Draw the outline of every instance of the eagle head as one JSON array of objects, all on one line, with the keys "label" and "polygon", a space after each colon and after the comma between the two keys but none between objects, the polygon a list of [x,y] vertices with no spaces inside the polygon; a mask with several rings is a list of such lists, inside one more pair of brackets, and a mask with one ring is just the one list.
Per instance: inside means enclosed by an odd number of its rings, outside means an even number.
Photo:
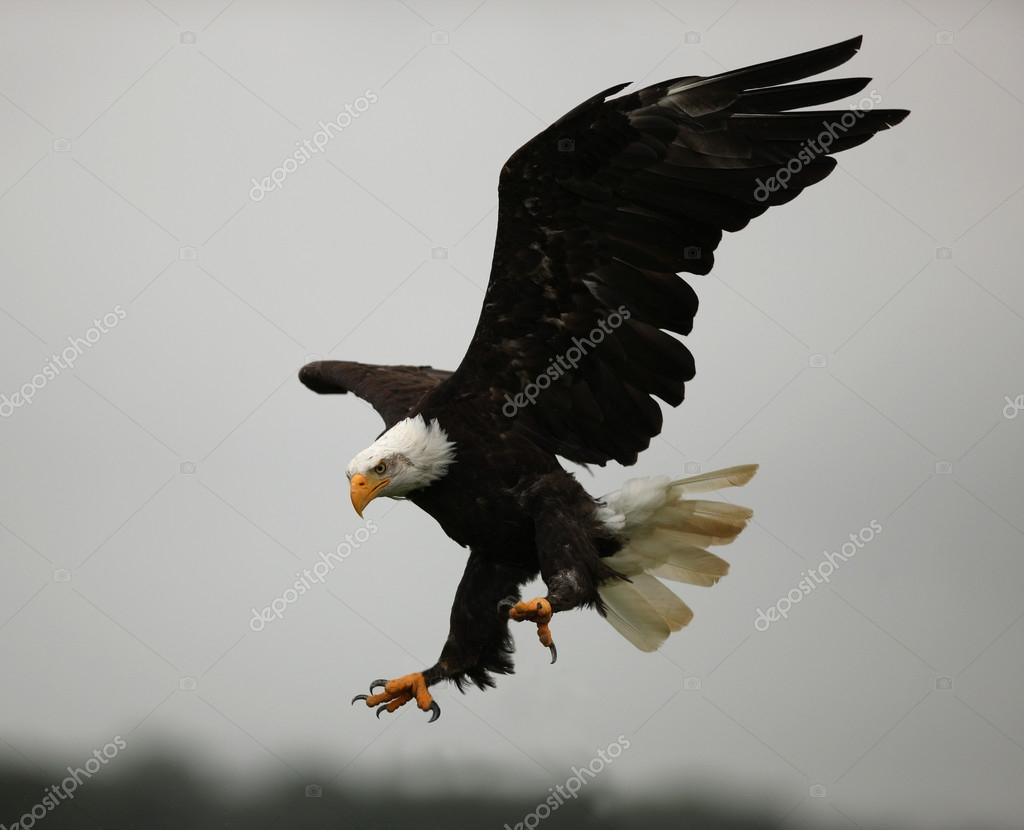
[{"label": "eagle head", "polygon": [[401,498],[416,490],[423,488],[445,475],[449,466],[454,462],[454,444],[435,418],[428,422],[420,415],[401,420],[383,433],[373,444],[356,455],[349,464],[347,470],[353,507],[360,517],[370,501],[379,496]]}]

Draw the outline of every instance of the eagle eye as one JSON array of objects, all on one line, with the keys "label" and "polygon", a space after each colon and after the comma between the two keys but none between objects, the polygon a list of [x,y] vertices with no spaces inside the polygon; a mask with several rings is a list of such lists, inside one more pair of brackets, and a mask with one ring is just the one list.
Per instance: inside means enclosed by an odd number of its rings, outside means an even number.
[{"label": "eagle eye", "polygon": [[372,469],[376,474],[381,475],[385,473],[387,469],[387,465],[385,461],[381,461]]}]

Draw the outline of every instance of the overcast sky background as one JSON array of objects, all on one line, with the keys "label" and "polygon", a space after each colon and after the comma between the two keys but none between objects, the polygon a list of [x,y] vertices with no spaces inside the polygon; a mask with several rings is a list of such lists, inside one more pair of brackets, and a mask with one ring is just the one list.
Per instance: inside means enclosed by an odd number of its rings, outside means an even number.
[{"label": "overcast sky background", "polygon": [[[522,794],[524,811],[621,735],[631,746],[591,787],[601,793],[714,793],[733,801],[768,798],[787,826],[900,818],[932,826],[968,818],[1017,827],[1024,807],[1024,555],[1024,398],[1024,283],[1021,278],[1024,9],[1010,0],[531,2],[292,2],[189,0],[7,3],[0,7],[0,390],[9,397],[109,311],[118,323],[0,422],[0,667],[0,763],[60,770],[121,734],[125,766],[167,746],[231,786],[273,777],[456,790],[485,787]],[[470,339],[489,269],[498,168],[515,148],[581,100],[619,81],[710,74],[863,34],[864,50],[832,77],[870,75],[883,105],[914,110],[904,125],[843,156],[832,177],[722,242],[713,274],[692,279],[702,304],[690,345],[699,374],[639,465],[580,474],[595,495],[631,477],[760,462],[760,476],[731,497],[756,509],[755,521],[727,553],[734,571],[714,590],[675,585],[697,616],[655,656],[638,653],[592,612],[561,615],[553,627],[561,659],[551,667],[531,627],[518,630],[518,672],[485,694],[437,687],[443,718],[431,727],[416,709],[380,720],[347,702],[372,680],[426,667],[438,656],[465,555],[415,506],[376,501],[365,514],[377,529],[320,584],[258,633],[248,621],[325,552],[366,526],[349,507],[344,466],[381,428],[373,410],[354,398],[316,398],[294,376],[314,356],[455,367]],[[872,521],[883,531],[767,632],[755,631],[756,610],[774,605],[814,566]],[[270,193],[253,192],[301,143],[362,98],[369,106]]]}]

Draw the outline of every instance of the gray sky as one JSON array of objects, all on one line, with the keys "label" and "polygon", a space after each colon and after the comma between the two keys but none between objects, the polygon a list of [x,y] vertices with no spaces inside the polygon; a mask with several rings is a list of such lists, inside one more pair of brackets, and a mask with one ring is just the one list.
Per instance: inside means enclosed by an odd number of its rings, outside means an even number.
[{"label": "gray sky", "polygon": [[[217,759],[224,779],[293,773],[301,777],[312,759],[328,780],[476,787],[473,771],[498,770],[526,807],[622,735],[631,744],[594,787],[605,793],[721,791],[732,801],[770,794],[791,823],[902,816],[925,823],[967,817],[1017,823],[1024,807],[1024,285],[1015,251],[1024,207],[1022,9],[1013,2],[6,2],[0,10],[0,393],[11,396],[76,338],[92,338],[70,368],[51,368],[31,404],[2,410],[0,460],[0,762],[58,765],[77,762],[118,734],[129,744],[122,764],[170,742],[187,759]],[[518,630],[518,674],[465,697],[439,686],[443,715],[430,729],[416,710],[381,722],[347,702],[371,681],[431,664],[442,644],[465,554],[412,505],[374,502],[365,518],[376,527],[329,575],[260,632],[250,629],[251,608],[263,608],[288,588],[299,570],[367,526],[349,508],[343,468],[380,431],[377,415],[354,398],[318,398],[301,387],[294,373],[312,355],[455,368],[473,331],[495,232],[495,184],[500,164],[539,129],[596,91],[629,80],[709,74],[865,34],[863,51],[838,74],[872,75],[883,105],[914,111],[902,126],[841,157],[839,170],[795,201],[764,216],[720,246],[714,272],[691,280],[702,302],[690,345],[699,373],[661,435],[631,471],[613,465],[581,478],[595,495],[640,475],[758,462],[763,466],[746,490],[725,494],[755,509],[755,521],[726,554],[734,570],[713,590],[676,586],[697,617],[656,655],[639,654],[593,613],[571,613],[555,620],[560,659],[551,667],[531,629]],[[797,587],[804,573],[873,522],[882,528],[787,617],[757,632],[756,616]],[[323,144],[270,190],[256,187],[307,141]]]}]

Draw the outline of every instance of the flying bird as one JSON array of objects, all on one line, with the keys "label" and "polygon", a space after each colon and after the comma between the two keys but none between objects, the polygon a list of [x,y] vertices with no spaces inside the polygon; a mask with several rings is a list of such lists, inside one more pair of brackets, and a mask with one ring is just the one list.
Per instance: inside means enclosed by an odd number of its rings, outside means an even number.
[{"label": "flying bird", "polygon": [[[834,170],[835,155],[904,120],[907,110],[875,109],[876,93],[857,109],[807,110],[863,91],[869,78],[800,81],[846,63],[862,45],[860,36],[831,46],[709,77],[679,77],[619,96],[628,83],[614,86],[581,103],[515,152],[500,170],[497,233],[490,277],[478,322],[467,352],[455,372],[410,365],[384,366],[329,360],[307,364],[298,376],[314,393],[352,393],[369,402],[385,421],[385,431],[347,465],[351,501],[359,516],[376,497],[407,499],[434,517],[448,536],[470,552],[451,612],[448,636],[436,664],[389,680],[376,680],[356,698],[381,714],[413,701],[435,721],[441,711],[430,690],[440,680],[485,688],[513,669],[510,621],[535,623],[539,640],[557,657],[551,630],[552,615],[578,607],[592,607],[637,648],[650,652],[692,619],[692,611],[663,580],[710,587],[728,572],[728,563],[707,548],[733,542],[753,514],[747,508],[703,498],[704,493],[749,482],[757,465],[736,466],[687,478],[636,478],[602,499],[592,497],[558,459],[585,465],[632,464],[662,428],[663,413],[655,397],[674,408],[695,372],[691,352],[672,334],[689,335],[698,305],[696,293],[678,273],[707,274],[724,231],[738,231],[770,207],[787,202]],[[547,595],[522,601],[519,588],[540,573]]]}]

